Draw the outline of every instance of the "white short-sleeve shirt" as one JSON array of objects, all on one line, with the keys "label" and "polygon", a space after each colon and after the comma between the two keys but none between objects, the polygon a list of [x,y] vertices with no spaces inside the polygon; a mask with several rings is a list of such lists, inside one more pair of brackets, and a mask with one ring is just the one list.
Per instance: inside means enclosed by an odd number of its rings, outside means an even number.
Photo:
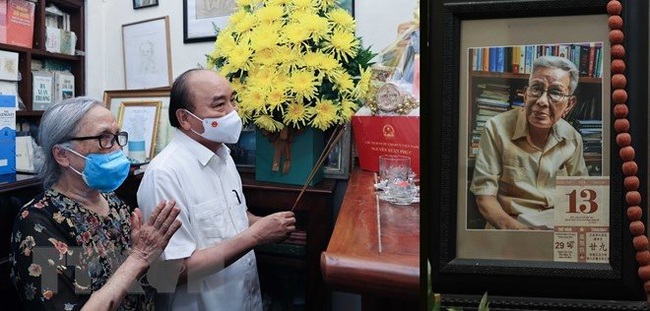
[{"label": "white short-sleeve shirt", "polygon": [[[163,260],[180,259],[190,257],[194,251],[215,245],[240,233],[248,228],[247,208],[242,189],[241,179],[227,147],[223,145],[213,152],[181,132],[177,130],[171,142],[149,163],[137,193],[138,204],[146,220],[161,200],[175,200],[180,212],[178,219],[182,222],[182,226],[174,235],[161,256]],[[204,277],[198,280],[188,280],[187,284],[179,285],[173,294],[162,295],[162,306],[174,310],[262,310],[262,304],[254,252],[251,251],[238,260],[219,272]]]}]

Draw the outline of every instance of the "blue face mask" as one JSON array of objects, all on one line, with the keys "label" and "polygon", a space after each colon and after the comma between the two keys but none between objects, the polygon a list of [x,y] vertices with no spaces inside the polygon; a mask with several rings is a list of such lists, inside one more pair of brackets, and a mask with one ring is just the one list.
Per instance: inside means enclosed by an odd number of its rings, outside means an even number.
[{"label": "blue face mask", "polygon": [[105,192],[111,192],[117,189],[124,181],[128,175],[130,167],[130,162],[121,150],[117,150],[111,153],[92,153],[84,156],[69,148],[65,148],[73,153],[87,160],[82,174],[70,165],[70,167],[73,171],[82,176],[83,180],[87,184],[89,188]]}]

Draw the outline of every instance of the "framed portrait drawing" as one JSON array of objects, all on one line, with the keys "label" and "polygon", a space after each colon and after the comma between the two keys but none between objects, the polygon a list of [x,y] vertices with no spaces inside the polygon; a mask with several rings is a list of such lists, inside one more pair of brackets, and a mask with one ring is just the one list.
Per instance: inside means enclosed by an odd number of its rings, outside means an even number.
[{"label": "framed portrait drawing", "polygon": [[215,41],[217,32],[226,25],[229,17],[237,8],[235,0],[183,0],[183,37],[184,43]]},{"label": "framed portrait drawing", "polygon": [[[427,101],[441,104],[422,107],[424,113],[434,118],[422,128],[422,137],[430,137],[423,151],[430,162],[423,164],[422,182],[430,191],[423,191],[422,204],[435,207],[424,213],[423,235],[430,264],[433,291],[441,293],[444,306],[476,307],[485,291],[490,294],[490,308],[571,310],[625,308],[633,309],[647,304],[643,283],[637,273],[636,254],[626,216],[622,162],[613,132],[616,119],[612,114],[611,51],[606,0],[582,1],[532,0],[522,1],[466,1],[438,0],[429,7],[430,18],[425,28],[430,34],[431,46],[445,46],[423,52],[430,62],[431,86]],[[631,135],[647,136],[647,122],[648,46],[631,43],[636,40],[646,40],[648,35],[648,17],[634,12],[647,12],[649,4],[622,0],[627,68],[628,117]],[[641,173],[646,169],[647,142],[635,140],[636,157]],[[573,134],[573,151],[562,156],[552,154],[561,149],[552,140],[568,142]],[[593,216],[597,208],[599,227],[579,222]],[[551,128],[549,138],[534,135],[539,128]],[[589,198],[585,191],[596,189],[598,200]],[[573,202],[569,184],[579,187]],[[568,222],[563,217],[571,213],[578,215]],[[559,75],[551,79],[550,70]],[[638,191],[645,192],[645,182]]]},{"label": "framed portrait drawing", "polygon": [[171,56],[171,49],[169,35],[169,16],[163,17],[122,25],[123,52],[125,83],[126,89],[142,89],[168,87],[171,86],[172,77]]},{"label": "framed portrait drawing", "polygon": [[[154,104],[156,107],[160,103],[157,121],[154,126],[146,126],[155,130],[154,137],[151,144],[146,146],[153,146],[153,148],[146,148],[148,159],[152,158],[162,150],[169,142],[173,135],[173,127],[170,126],[168,114],[170,88],[162,88],[164,89],[146,90],[108,90],[104,92],[103,101],[107,108],[115,115],[116,119],[120,120],[120,116],[124,117],[125,107],[135,107],[135,111],[151,109],[152,108],[140,109],[137,107],[149,107]],[[129,141],[136,139],[133,134],[129,133]],[[150,121],[150,118],[145,119]]]},{"label": "framed portrait drawing", "polygon": [[129,139],[127,147],[127,156],[133,160],[140,162],[144,162],[153,158],[155,154],[155,146],[160,117],[160,113],[162,106],[162,101],[158,100],[152,100],[150,101],[123,101],[120,103],[118,117],[118,125],[122,131],[127,131]]},{"label": "framed portrait drawing", "polygon": [[139,9],[149,7],[158,6],[159,2],[159,0],[133,0],[133,8],[135,9]]}]

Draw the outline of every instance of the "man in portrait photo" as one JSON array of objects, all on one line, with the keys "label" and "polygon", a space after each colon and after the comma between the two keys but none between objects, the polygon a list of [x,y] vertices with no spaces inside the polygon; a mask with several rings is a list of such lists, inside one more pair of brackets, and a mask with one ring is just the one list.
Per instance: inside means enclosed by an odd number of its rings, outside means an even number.
[{"label": "man in portrait photo", "polygon": [[576,105],[577,99],[574,93],[578,85],[579,72],[574,63],[566,58],[554,56],[540,56],[534,61],[528,83],[523,94],[523,107],[518,107],[496,115],[486,121],[480,138],[470,190],[475,196],[477,208],[487,223],[485,229],[553,229],[548,226],[537,227],[522,223],[520,216],[544,212],[554,208],[555,182],[557,176],[588,176],[588,170],[584,160],[583,140],[579,132],[564,119]]}]

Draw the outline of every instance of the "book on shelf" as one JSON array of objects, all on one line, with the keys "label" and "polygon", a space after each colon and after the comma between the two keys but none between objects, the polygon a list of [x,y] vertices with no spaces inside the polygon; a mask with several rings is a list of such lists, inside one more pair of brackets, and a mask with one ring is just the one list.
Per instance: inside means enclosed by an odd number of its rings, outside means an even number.
[{"label": "book on shelf", "polygon": [[0,0],[0,43],[7,43],[7,0]]},{"label": "book on shelf", "polygon": [[474,71],[501,73],[528,74],[532,73],[532,65],[537,58],[541,56],[557,56],[567,58],[575,64],[579,71],[581,77],[602,77],[602,42],[582,42],[580,43],[570,43],[527,45],[474,48],[470,50],[472,54],[470,58],[471,64],[470,68]]},{"label": "book on shelf", "polygon": [[75,81],[73,73],[62,71],[54,71],[54,103],[59,102],[65,99],[74,97],[74,91]]},{"label": "book on shelf", "polygon": [[19,81],[19,73],[18,69],[19,61],[18,53],[8,51],[0,50],[0,80],[9,81]]},{"label": "book on shelf", "polygon": [[32,83],[33,85],[33,92],[32,90],[33,98],[32,102],[33,104],[32,110],[37,111],[43,111],[50,107],[53,103],[53,94],[54,76],[52,72],[48,71],[32,71],[32,75],[33,79]]},{"label": "book on shelf", "polygon": [[16,105],[17,97],[14,95],[0,95],[0,175],[9,174],[15,174],[16,170],[16,130],[15,126],[16,120]]},{"label": "book on shelf", "polygon": [[46,27],[46,41],[45,46],[47,51],[54,53],[60,53],[70,55],[74,55],[76,42],[76,33],[53,27]]},{"label": "book on shelf", "polygon": [[25,173],[35,173],[34,157],[33,138],[27,134],[22,136],[16,136],[16,158],[15,162],[16,168],[16,172]]},{"label": "book on shelf", "polygon": [[7,44],[25,47],[28,48],[32,48],[33,44],[35,9],[35,3],[22,0],[8,0],[7,7]]}]

